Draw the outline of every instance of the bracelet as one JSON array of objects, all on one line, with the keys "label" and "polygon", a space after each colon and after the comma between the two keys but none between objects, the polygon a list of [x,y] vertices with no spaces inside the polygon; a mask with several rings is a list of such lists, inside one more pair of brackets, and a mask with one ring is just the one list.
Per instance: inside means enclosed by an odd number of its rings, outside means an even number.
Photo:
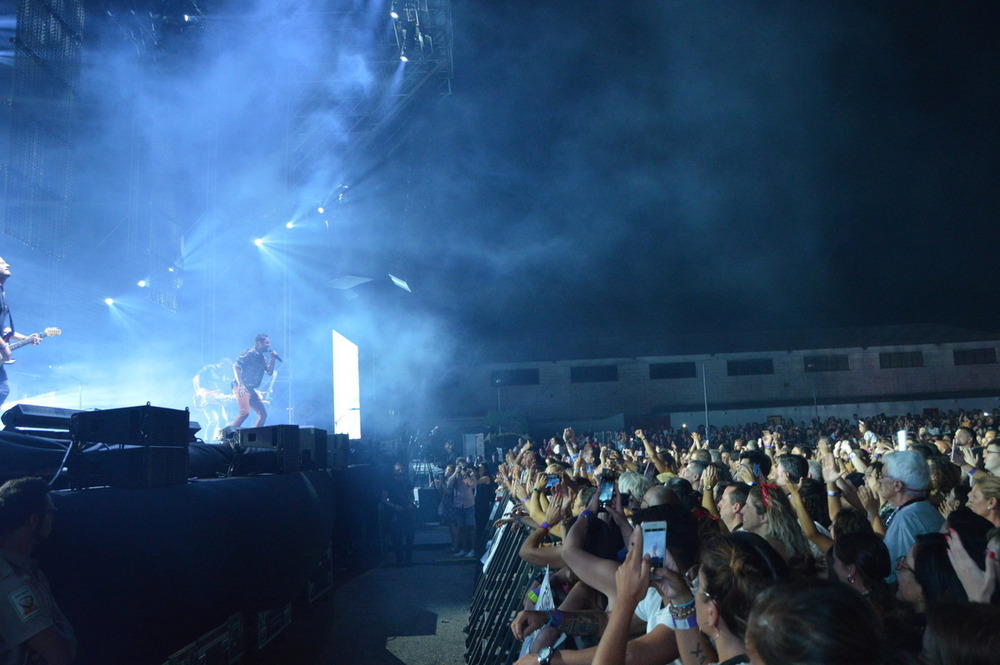
[{"label": "bracelet", "polygon": [[692,605],[679,610],[671,605],[670,610],[670,614],[673,619],[678,620],[693,618],[696,613],[696,608]]},{"label": "bracelet", "polygon": [[557,609],[552,610],[545,610],[549,618],[546,625],[556,628],[560,627],[562,623],[563,619],[563,612]]},{"label": "bracelet", "polygon": [[529,497],[524,497],[522,500],[523,503],[525,503],[529,502]]},{"label": "bracelet", "polygon": [[830,497],[837,497],[841,496],[841,492],[839,491],[827,491],[827,496]]},{"label": "bracelet", "polygon": [[674,618],[674,628],[682,630],[694,629],[698,628],[697,617],[692,615],[682,619]]},{"label": "bracelet", "polygon": [[540,493],[540,490],[536,488],[533,488],[532,491],[532,493]]},{"label": "bracelet", "polygon": [[684,609],[692,606],[696,603],[694,597],[689,601],[679,605],[675,605],[671,602],[671,608],[681,610],[679,609]]},{"label": "bracelet", "polygon": [[583,517],[588,517],[586,518],[592,519],[595,517],[594,513],[588,509],[583,510],[580,515]]},{"label": "bracelet", "polygon": [[546,522],[544,522],[539,525],[539,527],[544,530],[549,530],[550,528],[550,524]]}]

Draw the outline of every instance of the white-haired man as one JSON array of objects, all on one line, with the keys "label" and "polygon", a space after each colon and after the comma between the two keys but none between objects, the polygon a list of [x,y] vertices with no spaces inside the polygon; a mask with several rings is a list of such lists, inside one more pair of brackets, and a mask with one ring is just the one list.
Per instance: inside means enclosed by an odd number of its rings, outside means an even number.
[{"label": "white-haired man", "polygon": [[916,451],[908,450],[889,453],[883,459],[884,466],[878,481],[879,492],[884,500],[893,506],[894,510],[886,520],[885,544],[893,561],[906,555],[918,535],[938,531],[943,523],[943,517],[927,500],[928,489],[930,482],[929,470],[924,457]]}]

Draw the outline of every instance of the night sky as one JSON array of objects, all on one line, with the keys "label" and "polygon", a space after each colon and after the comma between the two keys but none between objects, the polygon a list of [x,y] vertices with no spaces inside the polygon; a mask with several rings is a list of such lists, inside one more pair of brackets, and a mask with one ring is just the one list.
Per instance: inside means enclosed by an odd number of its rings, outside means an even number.
[{"label": "night sky", "polygon": [[524,338],[552,350],[586,337],[653,337],[678,333],[937,322],[973,327],[996,326],[993,255],[1000,198],[1000,44],[996,3],[517,2],[454,3],[456,43],[455,95],[438,108],[425,133],[427,211],[436,221],[419,239],[425,258],[413,281],[436,294],[434,304],[476,338]]}]

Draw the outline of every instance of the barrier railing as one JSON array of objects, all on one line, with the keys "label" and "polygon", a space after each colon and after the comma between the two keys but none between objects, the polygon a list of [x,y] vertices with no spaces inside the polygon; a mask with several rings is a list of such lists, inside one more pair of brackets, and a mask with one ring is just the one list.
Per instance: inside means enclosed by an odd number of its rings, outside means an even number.
[{"label": "barrier railing", "polygon": [[[510,623],[518,611],[523,608],[523,595],[531,578],[540,569],[520,559],[518,553],[529,532],[515,524],[508,524],[500,527],[494,531],[492,552],[487,552],[488,557],[486,567],[477,584],[471,604],[466,643],[466,662],[470,665],[509,665],[517,658],[521,643],[515,640],[510,629]],[[504,512],[503,507],[508,505],[509,501],[502,501],[494,515],[494,520]]]}]

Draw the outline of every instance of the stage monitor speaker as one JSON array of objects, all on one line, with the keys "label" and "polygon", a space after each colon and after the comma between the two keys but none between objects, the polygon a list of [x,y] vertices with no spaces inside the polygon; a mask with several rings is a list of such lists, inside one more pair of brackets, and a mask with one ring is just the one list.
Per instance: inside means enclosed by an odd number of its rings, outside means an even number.
[{"label": "stage monitor speaker", "polygon": [[133,445],[186,448],[188,444],[190,416],[188,410],[175,410],[147,405],[143,406],[91,411],[82,411],[72,415],[70,431],[74,441],[124,445]]},{"label": "stage monitor speaker", "polygon": [[299,435],[301,470],[323,470],[328,469],[327,430],[311,427],[300,427]]},{"label": "stage monitor speaker", "polygon": [[301,463],[299,449],[299,427],[295,425],[277,425],[257,428],[245,428],[239,430],[240,440],[240,446],[245,449],[250,448],[258,448],[273,449],[280,453],[280,469],[285,473],[294,473],[300,470]]},{"label": "stage monitor speaker", "polygon": [[72,416],[79,412],[75,410],[55,407],[22,404],[18,404],[5,411],[1,419],[6,429],[32,428],[43,429],[69,430]]}]

